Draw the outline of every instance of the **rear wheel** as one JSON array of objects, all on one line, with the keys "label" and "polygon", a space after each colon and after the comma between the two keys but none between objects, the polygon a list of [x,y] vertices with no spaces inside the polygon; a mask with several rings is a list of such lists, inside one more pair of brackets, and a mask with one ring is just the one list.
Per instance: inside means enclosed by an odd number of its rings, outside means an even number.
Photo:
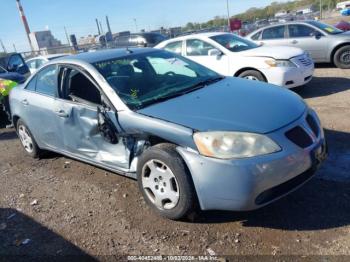
[{"label": "rear wheel", "polygon": [[239,77],[244,78],[249,80],[258,81],[266,82],[266,80],[264,76],[258,71],[254,70],[248,70],[243,72],[238,75]]},{"label": "rear wheel", "polygon": [[350,45],[348,45],[340,48],[335,52],[334,57],[334,63],[338,68],[345,69],[350,69]]},{"label": "rear wheel", "polygon": [[17,122],[17,133],[20,139],[22,145],[24,149],[28,155],[34,158],[38,158],[40,153],[40,150],[30,131],[23,121],[20,118]]},{"label": "rear wheel", "polygon": [[170,219],[181,219],[193,211],[195,206],[195,193],[192,181],[190,175],[182,158],[176,151],[174,145],[168,144],[160,144],[146,150],[141,156],[138,165],[138,184],[146,202],[149,205],[160,215]]}]

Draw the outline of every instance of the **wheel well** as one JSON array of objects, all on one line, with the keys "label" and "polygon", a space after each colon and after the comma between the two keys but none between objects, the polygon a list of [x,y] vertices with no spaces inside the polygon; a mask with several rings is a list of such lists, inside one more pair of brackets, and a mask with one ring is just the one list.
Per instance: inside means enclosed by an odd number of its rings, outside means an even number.
[{"label": "wheel well", "polygon": [[17,123],[20,118],[20,117],[15,115],[13,116],[12,117],[13,124],[15,128],[16,130],[17,128]]},{"label": "wheel well", "polygon": [[342,44],[341,44],[335,47],[332,51],[330,58],[331,62],[334,62],[334,56],[336,52],[336,51],[345,46],[350,46],[350,43],[344,43]]},{"label": "wheel well", "polygon": [[245,68],[243,68],[237,71],[234,75],[234,77],[237,77],[242,73],[246,71],[251,70],[259,72],[264,78],[267,83],[267,79],[265,75],[260,71],[255,68],[247,67]]}]

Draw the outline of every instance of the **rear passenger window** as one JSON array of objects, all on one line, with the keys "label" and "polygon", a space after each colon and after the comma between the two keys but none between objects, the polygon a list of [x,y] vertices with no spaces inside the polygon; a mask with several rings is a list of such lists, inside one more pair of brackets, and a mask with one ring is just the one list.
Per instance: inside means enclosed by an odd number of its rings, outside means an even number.
[{"label": "rear passenger window", "polygon": [[57,67],[56,65],[52,65],[47,67],[38,73],[37,75],[36,92],[43,94],[45,94],[51,96],[56,96],[57,84]]},{"label": "rear passenger window", "polygon": [[182,41],[175,41],[177,42],[173,42],[168,44],[164,47],[164,50],[176,53],[181,55],[182,53]]},{"label": "rear passenger window", "polygon": [[263,31],[262,38],[263,40],[274,39],[283,39],[285,36],[285,27],[284,25],[282,26],[278,26],[270,28],[268,28]]},{"label": "rear passenger window", "polygon": [[217,49],[210,44],[204,41],[197,39],[186,40],[186,51],[188,56],[208,56],[208,53],[210,49]]}]

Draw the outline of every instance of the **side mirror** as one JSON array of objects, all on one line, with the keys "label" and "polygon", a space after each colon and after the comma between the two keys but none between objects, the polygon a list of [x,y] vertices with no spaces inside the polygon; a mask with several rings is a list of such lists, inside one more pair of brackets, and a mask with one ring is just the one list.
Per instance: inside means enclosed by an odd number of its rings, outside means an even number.
[{"label": "side mirror", "polygon": [[222,55],[222,52],[220,50],[213,48],[212,50],[211,48],[208,52],[208,56],[217,56],[218,57]]},{"label": "side mirror", "polygon": [[319,32],[317,31],[313,34],[314,36],[316,40],[317,38],[317,40],[321,38],[322,36],[323,35]]},{"label": "side mirror", "polygon": [[106,142],[113,144],[117,144],[119,140],[118,133],[118,131],[109,117],[105,107],[101,106],[98,106],[97,111],[98,125],[98,129],[101,135]]}]

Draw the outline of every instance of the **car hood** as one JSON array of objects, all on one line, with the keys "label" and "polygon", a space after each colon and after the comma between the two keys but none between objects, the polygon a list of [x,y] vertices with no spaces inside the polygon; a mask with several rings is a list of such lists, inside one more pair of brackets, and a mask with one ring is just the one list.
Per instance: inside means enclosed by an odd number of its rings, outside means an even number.
[{"label": "car hood", "polygon": [[277,59],[289,59],[303,54],[304,52],[302,49],[293,47],[279,46],[269,47],[271,46],[260,46],[262,47],[255,48],[241,52],[240,53],[241,55],[251,57],[271,57]]},{"label": "car hood", "polygon": [[4,79],[11,80],[18,83],[23,83],[25,81],[25,77],[23,75],[16,73],[10,72],[6,72],[8,73],[0,73],[0,78]]},{"label": "car hood", "polygon": [[152,117],[160,119],[181,125],[200,131],[240,131],[260,133],[267,133],[280,128],[292,122],[300,117],[306,109],[305,103],[299,96],[292,92],[282,88],[265,83],[237,78],[229,77],[221,81],[190,93],[138,110],[137,112]]}]

